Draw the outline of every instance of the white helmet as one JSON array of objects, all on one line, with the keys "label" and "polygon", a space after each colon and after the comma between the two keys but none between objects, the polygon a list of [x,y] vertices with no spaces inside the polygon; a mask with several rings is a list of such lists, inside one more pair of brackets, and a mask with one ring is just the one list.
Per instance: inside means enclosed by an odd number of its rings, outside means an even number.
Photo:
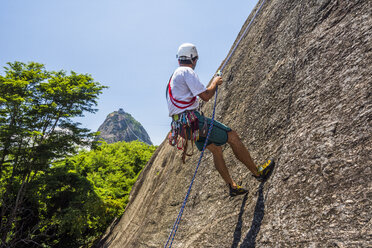
[{"label": "white helmet", "polygon": [[198,57],[197,49],[196,49],[195,45],[194,45],[190,43],[185,43],[181,45],[178,50],[177,55],[176,57],[180,60],[191,60],[196,57]]}]

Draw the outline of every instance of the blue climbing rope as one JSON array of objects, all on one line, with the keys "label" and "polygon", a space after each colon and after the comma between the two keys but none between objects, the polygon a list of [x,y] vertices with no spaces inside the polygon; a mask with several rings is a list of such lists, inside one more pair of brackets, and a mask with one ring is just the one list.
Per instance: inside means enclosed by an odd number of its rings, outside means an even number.
[{"label": "blue climbing rope", "polygon": [[177,218],[173,226],[172,232],[171,232],[169,236],[166,244],[164,247],[166,248],[169,242],[171,237],[172,237],[171,243],[170,243],[169,247],[171,247],[174,240],[174,238],[178,229],[178,224],[180,223],[183,212],[187,202],[187,200],[190,194],[192,186],[194,182],[197,172],[202,160],[204,153],[205,149],[207,145],[210,134],[213,127],[215,112],[216,103],[217,99],[218,87],[216,89],[214,106],[213,111],[211,122],[206,139],[202,150],[200,155],[199,160],[197,165],[192,179],[187,192],[186,196],[184,200]]},{"label": "blue climbing rope", "polygon": [[255,19],[257,15],[261,9],[266,0],[264,0],[261,4],[259,8],[258,8],[256,12],[240,37],[240,38],[236,43],[236,44],[225,61],[220,70],[223,71],[227,63],[230,59],[232,55],[235,51],[237,47],[249,29]]},{"label": "blue climbing rope", "polygon": [[[197,172],[202,160],[204,153],[206,147],[209,139],[210,134],[213,128],[214,123],[215,111],[217,100],[218,91],[218,87],[216,87],[215,98],[213,109],[213,113],[212,115],[211,122],[205,142],[199,158],[198,164],[197,165],[192,179],[188,189],[187,193],[183,202],[177,218],[174,224],[171,232],[168,237],[168,239],[164,247],[164,248],[168,248],[167,247],[169,243],[169,248],[171,248],[180,222],[182,217],[183,212],[185,208],[187,201],[191,191],[192,186],[196,177]],[[263,0],[263,1],[253,17],[249,23],[238,41],[221,67],[221,68],[217,74],[218,75],[222,75],[222,72],[226,65],[229,60],[244,36],[247,32],[256,17],[258,13],[261,9],[266,0]]]}]

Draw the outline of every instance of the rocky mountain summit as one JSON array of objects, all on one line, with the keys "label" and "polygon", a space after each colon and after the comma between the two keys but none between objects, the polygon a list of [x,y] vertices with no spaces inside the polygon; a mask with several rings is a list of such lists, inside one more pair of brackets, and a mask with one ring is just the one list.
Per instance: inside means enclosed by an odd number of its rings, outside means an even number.
[{"label": "rocky mountain summit", "polygon": [[[267,182],[261,183],[252,178],[248,170],[237,160],[228,146],[224,147],[225,160],[234,179],[250,190],[248,194],[232,198],[228,196],[228,188],[214,167],[212,153],[206,152],[196,178],[172,247],[206,247],[229,248],[244,247],[372,247],[372,95],[372,0],[339,1],[335,0],[267,0],[252,25],[228,63],[223,74],[224,84],[220,86],[215,118],[228,125],[238,133],[258,164],[273,156],[276,160],[276,168]],[[194,172],[199,156],[199,152],[182,164],[181,155],[165,140],[142,171],[132,190],[129,203],[122,218],[113,224],[99,243],[99,247],[164,247],[176,219]],[[211,117],[213,101],[203,105],[203,112]],[[263,0],[260,0],[244,25],[244,29]]]},{"label": "rocky mountain summit", "polygon": [[108,143],[113,143],[121,141],[131,142],[130,141],[138,140],[148,144],[152,145],[150,138],[146,131],[141,124],[137,121],[128,113],[124,112],[124,110],[120,108],[119,110],[109,114],[106,118],[104,122],[99,128],[100,135],[96,139],[104,139]]}]

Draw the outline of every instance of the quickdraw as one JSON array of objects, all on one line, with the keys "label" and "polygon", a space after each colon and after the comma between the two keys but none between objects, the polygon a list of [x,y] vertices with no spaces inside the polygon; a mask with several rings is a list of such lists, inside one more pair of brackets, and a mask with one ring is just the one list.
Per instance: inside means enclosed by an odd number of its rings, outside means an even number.
[{"label": "quickdraw", "polygon": [[[176,146],[178,150],[183,150],[182,159],[184,164],[186,156],[193,156],[193,147],[194,143],[199,139],[199,121],[194,111],[185,111],[185,112],[173,116],[173,119],[171,123],[171,131],[168,136],[169,144],[173,146]],[[191,154],[188,153],[187,148],[190,140],[192,147]]]}]

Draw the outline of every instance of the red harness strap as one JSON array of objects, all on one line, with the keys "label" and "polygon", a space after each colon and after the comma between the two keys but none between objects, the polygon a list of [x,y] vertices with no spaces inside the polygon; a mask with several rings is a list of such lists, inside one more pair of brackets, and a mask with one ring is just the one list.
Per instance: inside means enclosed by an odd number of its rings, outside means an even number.
[{"label": "red harness strap", "polygon": [[[196,99],[196,97],[194,97],[190,100],[192,101],[180,101],[175,99],[172,94],[171,90],[170,83],[172,79],[172,77],[171,77],[168,84],[168,93],[170,97],[170,99],[174,106],[175,106],[180,109],[184,109],[189,107],[195,103]],[[175,103],[183,104],[185,105],[186,103],[186,106],[180,106]]]}]

